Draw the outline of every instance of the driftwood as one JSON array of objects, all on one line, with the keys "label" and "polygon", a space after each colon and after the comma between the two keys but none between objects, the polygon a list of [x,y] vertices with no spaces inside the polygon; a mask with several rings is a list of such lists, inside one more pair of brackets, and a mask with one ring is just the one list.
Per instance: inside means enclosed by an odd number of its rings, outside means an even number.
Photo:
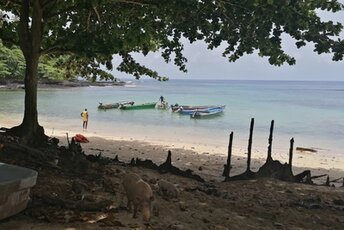
[{"label": "driftwood", "polygon": [[166,161],[162,164],[158,166],[160,167],[158,169],[160,173],[166,173],[168,172],[177,175],[189,178],[194,179],[200,182],[205,182],[205,180],[201,177],[199,175],[193,174],[192,170],[188,169],[184,171],[172,165],[172,154],[170,150],[169,149],[168,154]]},{"label": "driftwood", "polygon": [[204,182],[205,180],[201,177],[199,175],[193,174],[192,170],[188,169],[184,171],[172,165],[172,154],[170,150],[169,149],[167,158],[165,162],[158,166],[150,160],[142,160],[138,158],[134,159],[135,158],[132,158],[130,163],[128,164],[131,166],[137,166],[159,171],[159,173],[169,173],[189,178],[196,180],[200,182]]},{"label": "driftwood", "polygon": [[231,164],[232,146],[233,140],[233,132],[231,132],[229,138],[228,153],[227,160],[227,164],[224,165],[224,170],[222,174],[225,178],[225,179],[229,178],[230,174]]},{"label": "driftwood", "polygon": [[328,175],[326,181],[324,185],[326,186],[330,186],[330,179]]},{"label": "driftwood", "polygon": [[267,158],[267,162],[272,161],[272,148],[273,134],[274,124],[274,120],[272,120],[271,123],[270,128],[270,132],[268,142],[268,149]]},{"label": "driftwood", "polygon": [[98,162],[102,159],[105,159],[103,158],[102,157],[100,152],[99,154],[95,155],[90,154],[88,155],[85,154],[86,161],[87,160],[91,162]]},{"label": "driftwood", "polygon": [[151,160],[147,160],[147,159],[143,161],[143,160],[138,159],[140,158],[136,158],[135,165],[136,166],[148,168],[154,170],[158,170],[159,166],[152,162],[154,161]]},{"label": "driftwood", "polygon": [[251,171],[250,167],[251,163],[251,156],[252,142],[253,136],[254,122],[254,118],[251,119],[250,127],[250,131],[248,143],[248,148],[247,163],[247,167],[246,172],[250,172]]},{"label": "driftwood", "polygon": [[290,141],[289,156],[289,165],[292,170],[292,165],[293,153],[294,139],[293,137]]},{"label": "driftwood", "polygon": [[297,152],[298,151],[304,152],[305,151],[312,152],[316,152],[318,151],[310,148],[298,147],[296,147]]},{"label": "driftwood", "polygon": [[338,182],[339,180],[343,179],[344,182],[344,178],[342,177],[329,181],[332,183]]},{"label": "driftwood", "polygon": [[[251,171],[250,167],[251,163],[251,156],[252,142],[253,134],[254,122],[254,118],[252,118],[251,121],[250,126],[250,130],[248,144],[247,167],[245,172],[239,175],[233,176],[234,177],[229,177],[229,176],[225,178],[225,181],[240,180],[247,180],[255,178],[255,173]],[[227,161],[228,163],[228,158]],[[230,163],[230,160],[229,161]]]},{"label": "driftwood", "polygon": [[[290,141],[289,156],[289,163],[282,164],[282,163],[272,158],[272,144],[273,138],[274,120],[271,121],[269,138],[268,141],[268,148],[266,161],[264,165],[260,167],[257,172],[252,172],[250,168],[251,162],[251,157],[252,139],[254,123],[254,118],[251,119],[249,139],[248,142],[247,167],[245,172],[241,174],[230,177],[229,174],[228,168],[226,168],[230,159],[227,159],[227,164],[224,169],[223,176],[225,177],[225,181],[242,180],[246,180],[264,177],[269,177],[274,178],[285,181],[306,183],[309,184],[313,184],[312,179],[316,177],[311,177],[311,173],[310,170],[306,170],[299,174],[295,175],[293,174],[292,169],[293,151],[294,141],[293,137]],[[230,148],[228,151],[228,158],[230,158],[232,150]],[[228,145],[232,148],[232,142]],[[324,176],[323,174],[317,177],[319,177]],[[329,186],[329,182],[325,184]]]},{"label": "driftwood", "polygon": [[[311,176],[312,181],[314,179],[320,178],[326,176],[328,176],[328,174],[321,174],[323,175]],[[339,177],[339,179],[340,179],[340,178]]]}]

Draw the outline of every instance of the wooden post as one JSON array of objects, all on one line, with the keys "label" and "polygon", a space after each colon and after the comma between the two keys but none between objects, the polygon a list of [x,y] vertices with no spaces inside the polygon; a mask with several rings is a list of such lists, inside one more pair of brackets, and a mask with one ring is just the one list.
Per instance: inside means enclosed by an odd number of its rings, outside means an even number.
[{"label": "wooden post", "polygon": [[67,139],[68,147],[70,147],[70,143],[68,133],[67,131],[66,136],[67,134]]},{"label": "wooden post", "polygon": [[330,179],[328,175],[327,177],[325,185],[327,186],[330,186]]},{"label": "wooden post", "polygon": [[289,157],[289,165],[292,170],[292,166],[293,154],[293,149],[294,143],[294,139],[293,137],[290,141]]},{"label": "wooden post", "polygon": [[274,124],[274,120],[271,121],[270,132],[268,142],[269,146],[268,144],[268,147],[267,162],[272,161],[272,155],[271,157],[272,150],[272,146],[273,134]]},{"label": "wooden post", "polygon": [[254,118],[251,118],[250,129],[250,131],[248,143],[248,154],[247,163],[247,167],[246,171],[250,171],[251,157],[252,141],[253,132],[254,124]]},{"label": "wooden post", "polygon": [[226,179],[230,177],[231,162],[232,148],[233,136],[233,132],[231,132],[229,137],[228,154],[227,159],[227,163],[228,164],[224,165],[224,169],[223,174],[222,174],[225,178]]},{"label": "wooden post", "polygon": [[165,164],[166,162],[166,164],[171,166],[172,164],[171,154],[172,154],[170,150],[168,150],[168,154]]}]

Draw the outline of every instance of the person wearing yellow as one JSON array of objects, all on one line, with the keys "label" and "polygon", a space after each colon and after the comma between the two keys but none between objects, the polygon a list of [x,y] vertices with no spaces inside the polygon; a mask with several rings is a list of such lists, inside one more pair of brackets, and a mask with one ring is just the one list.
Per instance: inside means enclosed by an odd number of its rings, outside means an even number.
[{"label": "person wearing yellow", "polygon": [[82,119],[83,123],[83,129],[87,129],[88,121],[88,112],[86,108],[85,109],[81,114]]}]

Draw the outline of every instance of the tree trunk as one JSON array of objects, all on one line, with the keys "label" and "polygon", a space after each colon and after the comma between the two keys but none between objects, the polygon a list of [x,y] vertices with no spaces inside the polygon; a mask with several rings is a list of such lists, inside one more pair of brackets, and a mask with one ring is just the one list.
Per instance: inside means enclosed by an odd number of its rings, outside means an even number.
[{"label": "tree trunk", "polygon": [[23,0],[20,15],[19,37],[21,49],[25,58],[26,64],[25,78],[24,82],[25,86],[25,100],[24,117],[21,125],[14,127],[10,130],[10,133],[22,137],[24,142],[30,145],[39,145],[45,142],[47,138],[44,133],[44,129],[38,124],[37,99],[37,75],[42,35],[42,9],[38,0],[33,1],[32,6],[32,16],[31,14],[32,21],[30,26],[30,2]]},{"label": "tree trunk", "polygon": [[46,137],[44,134],[44,129],[40,126],[38,122],[37,101],[37,81],[38,55],[33,55],[26,58],[26,65],[25,82],[24,80],[25,86],[25,98],[24,117],[22,123],[18,126],[11,129],[15,135],[22,137],[24,142],[30,145],[39,145],[45,141]]}]

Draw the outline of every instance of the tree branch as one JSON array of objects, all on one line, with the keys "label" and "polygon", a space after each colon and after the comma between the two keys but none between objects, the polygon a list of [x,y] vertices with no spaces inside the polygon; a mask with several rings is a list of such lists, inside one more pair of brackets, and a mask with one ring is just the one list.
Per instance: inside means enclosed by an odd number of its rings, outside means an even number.
[{"label": "tree branch", "polygon": [[233,6],[237,8],[239,8],[247,10],[248,9],[240,5],[232,3],[231,1],[225,0],[216,0],[219,2],[223,4],[227,4]]},{"label": "tree branch", "polygon": [[140,0],[142,1],[138,0],[139,1],[131,0],[119,0],[116,2],[123,3],[137,5],[142,6],[151,5],[155,3],[159,3],[161,1],[155,0]]},{"label": "tree branch", "polygon": [[96,7],[93,7],[93,9],[95,12],[97,16],[99,22],[101,25],[101,19],[98,11]]},{"label": "tree branch", "polygon": [[58,45],[53,45],[55,46],[48,47],[50,48],[42,49],[40,52],[41,55],[45,55],[50,54],[57,53],[70,54],[75,55],[78,53],[71,51],[73,50],[63,49]]},{"label": "tree branch", "polygon": [[23,52],[24,56],[28,54],[27,53],[29,49],[28,45],[32,43],[29,40],[30,36],[29,35],[29,14],[30,6],[29,1],[23,0],[22,1],[20,10],[19,33],[19,40],[21,49]]},{"label": "tree branch", "polygon": [[16,5],[21,5],[21,1],[17,0],[7,0],[7,2],[5,6],[5,7],[8,6],[9,3],[18,4]]}]

